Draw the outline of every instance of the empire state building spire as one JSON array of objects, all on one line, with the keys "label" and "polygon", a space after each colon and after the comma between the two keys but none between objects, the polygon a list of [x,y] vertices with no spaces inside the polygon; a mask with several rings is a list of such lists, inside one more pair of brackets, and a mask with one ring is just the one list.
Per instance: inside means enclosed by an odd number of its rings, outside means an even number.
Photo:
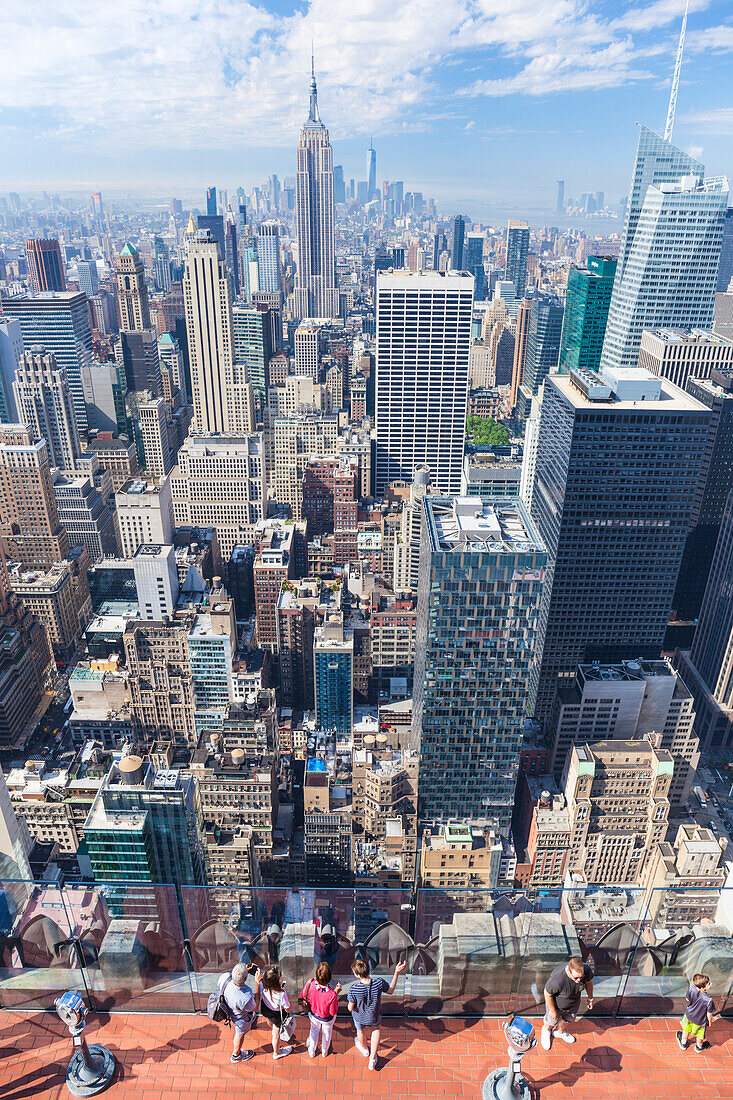
[{"label": "empire state building spire", "polygon": [[310,89],[310,97],[308,122],[322,125],[318,109],[317,96],[317,87],[315,74],[314,55],[312,50],[312,75]]},{"label": "empire state building spire", "polygon": [[297,151],[296,199],[296,223],[298,252],[294,299],[294,310],[297,318],[333,318],[339,315],[339,293],[336,281],[333,178],[333,155],[328,132],[319,115],[314,60],[312,53],[312,70],[310,92],[309,114],[301,129]]}]

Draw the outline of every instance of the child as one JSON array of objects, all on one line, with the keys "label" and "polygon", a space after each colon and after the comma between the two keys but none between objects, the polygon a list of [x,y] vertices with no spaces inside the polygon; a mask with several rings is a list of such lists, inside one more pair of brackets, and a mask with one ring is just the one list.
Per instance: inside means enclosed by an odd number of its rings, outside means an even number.
[{"label": "child", "polygon": [[[368,960],[357,959],[353,964],[351,969],[357,980],[350,985],[348,992],[348,1007],[355,1024],[357,1034],[355,1046],[364,1056],[369,1058],[369,1068],[375,1070],[377,1066],[380,1037],[381,1007],[381,999],[384,992],[392,996],[395,990],[398,976],[406,969],[406,962],[401,962],[396,965],[393,977],[390,985],[381,977],[370,978],[370,969]],[[370,1049],[364,1042],[364,1027],[372,1027]]]},{"label": "child", "polygon": [[289,1045],[279,1048],[281,1026],[290,1014],[290,1002],[279,969],[275,966],[268,966],[263,973],[258,969],[255,974],[255,981],[261,988],[261,1000],[260,1009],[262,1016],[270,1022],[272,1027],[272,1038],[273,1060],[278,1060],[290,1054],[293,1048]]},{"label": "child", "polygon": [[321,962],[316,969],[315,978],[308,981],[302,991],[300,997],[304,1007],[308,1013],[310,1022],[310,1033],[307,1043],[309,1057],[316,1058],[319,1034],[321,1038],[321,1056],[325,1058],[329,1052],[334,1025],[338,1009],[338,995],[342,988],[339,982],[334,989],[329,988],[332,975],[331,966],[326,962]]},{"label": "child", "polygon": [[682,1030],[676,1033],[677,1040],[681,1049],[685,1050],[693,1037],[696,1041],[695,1046],[695,1052],[702,1052],[710,1045],[705,1040],[706,1026],[711,1026],[714,1021],[720,1018],[720,1014],[714,1014],[715,1006],[709,992],[712,983],[707,975],[698,972],[693,977],[686,999],[686,1009],[681,1021]]}]

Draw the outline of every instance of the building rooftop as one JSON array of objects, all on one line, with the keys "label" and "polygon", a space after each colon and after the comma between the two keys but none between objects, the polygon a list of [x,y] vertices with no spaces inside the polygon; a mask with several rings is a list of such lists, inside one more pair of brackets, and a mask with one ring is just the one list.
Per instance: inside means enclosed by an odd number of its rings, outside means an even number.
[{"label": "building rooftop", "polygon": [[[549,375],[548,382],[557,389],[565,400],[577,410],[622,412],[627,411],[647,411],[665,414],[672,412],[694,412],[709,415],[709,410],[698,401],[666,379],[658,379],[642,368],[625,368],[621,377],[622,368],[616,372],[623,383],[629,383],[640,377],[638,372],[642,372],[645,377],[639,379],[643,382],[648,374],[655,384],[649,387],[655,390],[655,395],[650,399],[619,399],[615,392],[605,395],[599,391],[597,397],[589,396],[580,388],[577,380],[571,375]],[[593,375],[599,386],[607,391],[611,388],[607,376],[596,375],[592,372],[585,372]],[[633,379],[630,372],[634,373]]]},{"label": "building rooftop", "polygon": [[529,516],[519,501],[495,501],[482,504],[477,497],[425,497],[425,507],[433,549],[476,552],[487,551],[510,553],[544,551],[544,546]]},{"label": "building rooftop", "polygon": [[667,344],[679,345],[708,343],[712,344],[731,345],[733,341],[712,331],[699,329],[684,330],[680,329],[664,328],[666,329],[653,329],[645,330],[650,336]]}]

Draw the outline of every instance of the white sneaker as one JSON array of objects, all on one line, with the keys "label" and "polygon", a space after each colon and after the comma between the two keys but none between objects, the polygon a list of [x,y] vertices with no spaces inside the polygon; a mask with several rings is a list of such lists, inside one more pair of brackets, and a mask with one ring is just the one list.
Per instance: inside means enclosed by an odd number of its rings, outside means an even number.
[{"label": "white sneaker", "polygon": [[[328,1056],[330,1052],[330,1048],[328,1049],[322,1049],[321,1052],[321,1057],[324,1058],[328,1057]],[[314,1051],[314,1055],[315,1057],[315,1053]]]},{"label": "white sneaker", "polygon": [[283,1046],[277,1054],[273,1053],[273,1060],[278,1060],[288,1055],[292,1052],[292,1046]]},{"label": "white sneaker", "polygon": [[356,1039],[355,1044],[356,1049],[364,1056],[368,1058],[370,1057],[370,1050],[357,1040]]},{"label": "white sneaker", "polygon": [[377,1059],[376,1057],[374,1058],[370,1058],[368,1065],[370,1070],[376,1070],[377,1066]]},{"label": "white sneaker", "polygon": [[576,1037],[570,1033],[564,1031],[559,1033],[554,1031],[555,1036],[560,1039],[569,1044],[575,1043]]},{"label": "white sneaker", "polygon": [[552,1033],[549,1028],[543,1026],[541,1033],[541,1045],[544,1050],[549,1051],[552,1045]]},{"label": "white sneaker", "polygon": [[306,1045],[308,1054],[311,1058],[315,1058],[317,1053],[316,1049],[312,1046],[310,1042],[307,1042]]}]

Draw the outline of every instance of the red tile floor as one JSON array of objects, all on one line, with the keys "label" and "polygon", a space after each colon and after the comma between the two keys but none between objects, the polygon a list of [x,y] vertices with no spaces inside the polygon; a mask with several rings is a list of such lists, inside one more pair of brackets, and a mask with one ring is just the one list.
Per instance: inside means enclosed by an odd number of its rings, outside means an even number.
[{"label": "red tile floor", "polygon": [[[382,1096],[395,1100],[417,1097],[480,1097],[483,1078],[496,1065],[506,1062],[499,1020],[403,1020],[383,1026],[382,1065],[375,1073],[368,1070],[366,1061],[353,1047],[353,1034],[348,1020],[339,1020],[334,1037],[334,1053],[327,1059],[310,1059],[301,1040],[294,1053],[276,1063],[272,1061],[269,1034],[262,1023],[244,1042],[258,1053],[250,1062],[230,1065],[231,1032],[211,1023],[206,1016],[121,1014],[90,1018],[87,1040],[106,1043],[118,1061],[118,1072],[107,1094],[111,1100],[180,1100],[193,1096],[214,1100],[232,1100],[238,1096],[264,1100]],[[674,1100],[678,1097],[720,1100],[733,1096],[733,1021],[720,1021],[714,1026],[711,1047],[704,1055],[680,1051],[675,1041],[675,1019],[654,1020],[580,1021],[575,1028],[579,1040],[572,1046],[558,1042],[549,1054],[538,1047],[525,1058],[526,1077],[533,1083],[535,1098]],[[0,1100],[55,1100],[66,1096],[65,1071],[72,1048],[68,1033],[51,1013],[25,1014],[0,1013]],[[298,1039],[305,1038],[306,1021],[298,1021]]]}]

